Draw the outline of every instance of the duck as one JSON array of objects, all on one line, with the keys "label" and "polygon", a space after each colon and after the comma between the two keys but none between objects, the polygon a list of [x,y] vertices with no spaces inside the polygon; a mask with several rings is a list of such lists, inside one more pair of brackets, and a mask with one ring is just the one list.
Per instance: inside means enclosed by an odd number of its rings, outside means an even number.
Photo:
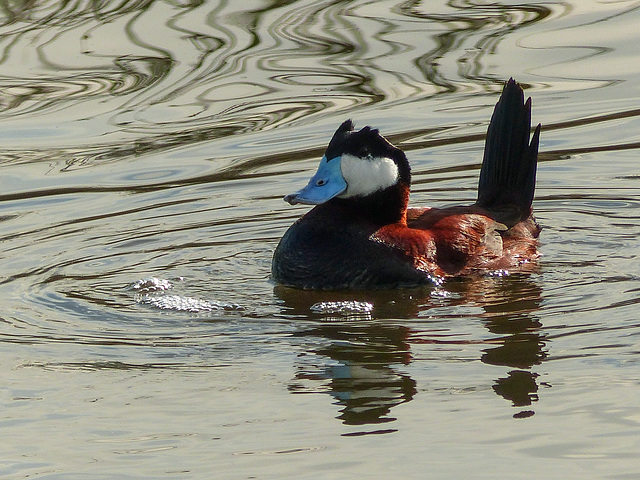
[{"label": "duck", "polygon": [[411,169],[406,154],[368,125],[357,131],[352,120],[345,120],[334,133],[315,173],[304,188],[285,196],[284,200],[292,205],[303,204],[314,206],[286,230],[273,253],[271,275],[275,284],[300,289],[325,290],[358,290],[413,287],[429,284],[438,285],[449,278],[481,276],[496,273],[530,272],[538,257],[540,227],[533,214],[532,205],[534,195],[541,124],[537,125],[531,137],[531,97],[525,101],[523,88],[512,78],[505,83],[488,126],[476,200],[472,205],[441,207],[408,207],[411,184]]}]

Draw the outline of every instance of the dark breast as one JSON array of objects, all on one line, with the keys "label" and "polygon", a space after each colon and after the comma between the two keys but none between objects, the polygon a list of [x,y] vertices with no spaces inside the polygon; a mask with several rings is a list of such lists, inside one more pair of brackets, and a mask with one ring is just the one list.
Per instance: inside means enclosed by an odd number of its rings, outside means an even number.
[{"label": "dark breast", "polygon": [[326,204],[317,206],[291,226],[282,238],[275,251],[272,263],[272,276],[275,281],[286,286],[310,289],[349,289],[388,288],[429,283],[432,277],[413,268],[413,261],[400,252],[381,243],[370,240],[370,237],[379,227],[353,215],[347,211],[331,208]]}]

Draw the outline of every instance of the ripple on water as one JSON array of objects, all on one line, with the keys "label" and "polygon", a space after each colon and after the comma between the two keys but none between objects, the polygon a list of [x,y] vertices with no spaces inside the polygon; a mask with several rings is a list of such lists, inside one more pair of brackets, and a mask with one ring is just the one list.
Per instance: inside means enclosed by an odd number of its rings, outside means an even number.
[{"label": "ripple on water", "polygon": [[[391,463],[409,478],[428,465],[435,477],[510,476],[525,469],[568,467],[570,473],[543,471],[537,476],[578,477],[583,464],[561,459],[604,457],[598,468],[634,479],[636,416],[640,289],[637,146],[638,124],[636,46],[638,11],[630,2],[568,2],[561,5],[506,5],[459,2],[252,2],[118,2],[4,2],[1,15],[0,136],[2,254],[0,332],[4,386],[5,436],[12,439],[3,460],[16,478],[63,470],[68,476],[125,475],[140,477],[201,465],[205,478],[216,465],[223,475],[285,477],[294,470],[320,476],[319,467],[342,465],[373,477]],[[436,206],[474,202],[484,132],[503,80],[511,74],[524,84],[534,103],[534,118],[545,125],[535,209],[543,230],[540,272],[527,276],[502,273],[397,291],[355,292],[297,291],[268,281],[272,251],[285,230],[307,208],[285,206],[281,196],[306,184],[338,122],[352,116],[358,125],[372,124],[410,153],[414,182],[412,203]],[[344,437],[394,432],[389,438],[352,439],[346,450]],[[271,465],[272,454],[284,454],[297,464]],[[482,443],[467,433],[485,431]],[[327,447],[307,455],[316,443]],[[127,427],[114,429],[114,417]]]}]

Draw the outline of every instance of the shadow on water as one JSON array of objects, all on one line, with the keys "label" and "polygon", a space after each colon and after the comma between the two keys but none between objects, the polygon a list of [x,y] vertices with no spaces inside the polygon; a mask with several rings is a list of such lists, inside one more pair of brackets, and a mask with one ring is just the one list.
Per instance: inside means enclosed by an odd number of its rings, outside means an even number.
[{"label": "shadow on water", "polygon": [[[317,315],[317,324],[299,331],[296,336],[310,341],[309,353],[300,357],[295,378],[290,385],[291,393],[328,392],[341,408],[338,418],[348,425],[382,424],[395,421],[390,411],[397,405],[411,401],[421,388],[411,376],[407,367],[413,362],[412,346],[474,345],[483,346],[479,358],[484,364],[507,367],[506,376],[495,379],[492,387],[496,394],[511,402],[520,411],[514,414],[515,419],[534,415],[531,405],[538,400],[539,374],[531,370],[543,362],[547,355],[547,340],[541,332],[542,325],[535,312],[541,307],[542,288],[534,277],[513,275],[508,277],[453,281],[448,282],[440,292],[425,288],[412,290],[372,292],[308,292],[276,287],[275,292],[283,303],[283,309],[290,318],[308,319],[310,306],[321,301],[348,301],[369,302],[374,305],[372,314],[341,317]],[[477,318],[492,336],[485,340],[467,340],[456,333],[456,325],[466,317]],[[438,322],[446,318],[447,325],[440,324],[432,330],[421,330],[411,321],[419,317],[430,317],[432,309],[438,309]],[[471,304],[483,311],[469,315],[460,308]],[[366,433],[387,433],[395,430],[383,429]],[[443,309],[442,297],[446,298]]]}]

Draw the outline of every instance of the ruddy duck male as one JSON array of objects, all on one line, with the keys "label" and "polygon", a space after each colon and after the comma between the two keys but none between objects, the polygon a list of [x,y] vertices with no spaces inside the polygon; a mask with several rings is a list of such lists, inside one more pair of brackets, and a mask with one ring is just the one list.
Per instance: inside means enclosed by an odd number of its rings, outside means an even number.
[{"label": "ruddy duck male", "polygon": [[425,284],[449,277],[484,274],[496,271],[524,271],[528,263],[537,258],[537,240],[540,229],[533,216],[531,206],[534,194],[540,126],[536,127],[530,143],[531,119],[531,98],[524,102],[524,92],[511,78],[505,86],[489,124],[480,176],[477,201],[473,205],[444,208],[407,208],[411,181],[410,167],[405,154],[368,126],[356,132],[350,119],[344,122],[334,134],[316,172],[306,187],[283,198],[290,204],[304,203],[316,206],[292,225],[283,236],[275,251],[272,264],[272,276],[277,283],[292,287],[308,289],[352,289],[389,288]]}]

